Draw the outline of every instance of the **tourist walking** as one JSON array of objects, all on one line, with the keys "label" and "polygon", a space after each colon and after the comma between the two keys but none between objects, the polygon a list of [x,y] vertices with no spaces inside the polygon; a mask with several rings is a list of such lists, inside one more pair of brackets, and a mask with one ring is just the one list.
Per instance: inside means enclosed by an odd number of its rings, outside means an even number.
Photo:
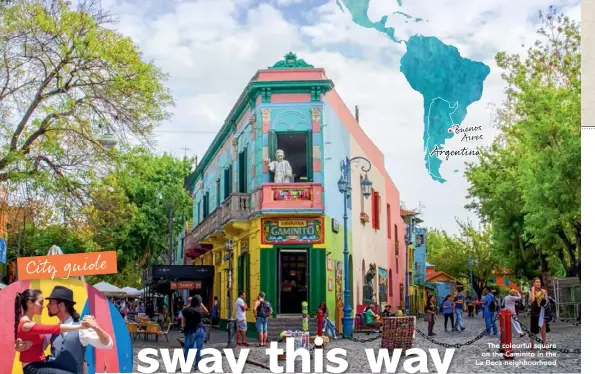
[{"label": "tourist walking", "polygon": [[272,314],[272,307],[270,303],[265,300],[265,292],[260,292],[257,300],[254,307],[254,311],[256,318],[256,328],[258,333],[259,339],[259,347],[266,346],[268,338],[268,319]]},{"label": "tourist walking", "polygon": [[485,291],[485,294],[482,299],[483,303],[483,317],[485,322],[486,328],[486,335],[490,335],[490,333],[493,329],[493,335],[497,335],[498,332],[495,320],[496,304],[494,294],[490,292]]},{"label": "tourist walking", "polygon": [[182,310],[182,315],[184,323],[184,356],[187,360],[189,349],[197,349],[194,367],[198,370],[198,364],[203,346],[206,338],[206,329],[202,318],[208,317],[208,311],[202,302],[202,299],[200,295],[195,295],[191,300],[190,306]]},{"label": "tourist walking", "polygon": [[442,309],[444,317],[444,328],[446,333],[447,329],[447,325],[449,318],[451,322],[451,331],[455,330],[453,314],[454,312],[454,307],[451,295],[448,295],[444,301],[442,305]]},{"label": "tourist walking", "polygon": [[470,294],[468,292],[466,297],[465,300],[465,301],[468,313],[468,317],[473,317],[475,312],[474,311],[474,301]]},{"label": "tourist walking", "polygon": [[[549,301],[547,297],[547,291],[541,288],[542,284],[540,278],[535,278],[532,285],[529,297],[531,307],[530,310],[530,331],[532,334],[536,334],[540,333],[544,344],[547,344],[546,335],[549,330],[549,325],[545,318],[545,308]],[[530,336],[530,347],[533,348],[533,338]]]},{"label": "tourist walking", "polygon": [[433,330],[435,322],[436,314],[435,295],[431,295],[427,302],[426,307],[426,312],[428,320],[428,335],[431,336],[437,335],[433,332]]},{"label": "tourist walking", "polygon": [[463,315],[465,304],[465,299],[462,293],[462,291],[458,291],[457,294],[454,299],[455,309],[455,326],[456,330],[460,331],[464,331],[465,329],[463,319]]},{"label": "tourist walking", "polygon": [[213,305],[211,313],[211,325],[217,327],[219,326],[220,319],[219,316],[219,303],[218,298],[219,297],[215,296]]},{"label": "tourist walking", "polygon": [[235,307],[236,305],[236,323],[237,327],[236,340],[236,346],[249,346],[246,340],[247,324],[245,311],[248,309],[248,305],[245,302],[246,295],[245,291],[240,291],[239,296],[236,300]]},{"label": "tourist walking", "polygon": [[517,290],[511,289],[509,294],[504,299],[504,305],[505,309],[510,310],[512,316],[511,323],[515,330],[521,337],[526,336],[523,332],[517,319],[518,314],[517,313],[516,306],[517,302],[521,299],[521,295]]}]

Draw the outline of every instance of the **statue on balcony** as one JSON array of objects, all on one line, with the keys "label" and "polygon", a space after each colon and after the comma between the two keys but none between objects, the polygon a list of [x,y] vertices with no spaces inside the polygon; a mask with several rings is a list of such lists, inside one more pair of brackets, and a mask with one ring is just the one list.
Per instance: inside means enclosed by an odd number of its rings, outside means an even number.
[{"label": "statue on balcony", "polygon": [[291,166],[287,160],[284,160],[284,150],[277,150],[275,154],[276,158],[276,161],[271,161],[266,158],[265,163],[268,165],[269,171],[274,173],[274,183],[293,183],[293,175]]}]

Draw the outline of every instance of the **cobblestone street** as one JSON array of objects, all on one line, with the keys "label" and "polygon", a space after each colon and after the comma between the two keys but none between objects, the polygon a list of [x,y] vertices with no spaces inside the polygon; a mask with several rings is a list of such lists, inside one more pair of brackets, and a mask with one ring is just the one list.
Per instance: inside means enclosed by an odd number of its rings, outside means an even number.
[{"label": "cobblestone street", "polygon": [[[511,373],[580,373],[580,354],[560,353],[553,350],[547,352],[543,350],[513,349],[514,354],[523,353],[528,354],[533,352],[534,356],[517,357],[513,360],[505,360],[498,357],[498,349],[489,344],[498,344],[498,338],[493,336],[485,336],[473,344],[456,350],[450,366],[449,373],[475,373],[488,372]],[[327,348],[342,348],[346,350],[349,363],[348,373],[362,373],[371,372],[365,351],[366,348],[380,349],[380,339],[365,343],[340,339],[331,342]],[[465,319],[466,329],[462,332],[444,332],[442,316],[438,317],[435,329],[435,341],[453,344],[466,342],[479,335],[484,327],[483,320],[479,317]],[[552,325],[548,340],[548,344],[555,344],[556,348],[566,348],[571,349],[580,348],[580,327],[558,322]],[[265,348],[257,348],[253,343],[243,372],[264,372],[269,371],[259,365],[269,366],[269,357],[265,352]],[[146,347],[161,348],[179,348],[180,344],[174,338],[180,334],[172,332],[169,343],[138,340],[134,343],[135,356],[134,371],[139,363],[135,360],[139,350]],[[211,333],[211,342],[204,348],[224,349],[227,337],[225,332],[218,331]],[[416,334],[415,347],[424,349],[437,348],[442,358],[446,349],[436,345]],[[521,344],[529,342],[527,335],[520,339],[516,333],[512,344]],[[428,353],[428,372],[437,372],[429,355]],[[403,364],[406,358],[402,355],[397,372],[404,373]],[[418,319],[418,328],[426,333],[426,323]],[[356,334],[355,339],[369,339],[372,335]],[[298,358],[295,367],[295,372],[301,372],[301,365]],[[229,373],[229,367],[224,358],[223,371]],[[521,318],[521,323],[528,326],[530,321]],[[314,362],[312,353],[311,371],[314,372]],[[166,372],[162,364],[160,371]],[[279,364],[284,365],[282,360]]]}]

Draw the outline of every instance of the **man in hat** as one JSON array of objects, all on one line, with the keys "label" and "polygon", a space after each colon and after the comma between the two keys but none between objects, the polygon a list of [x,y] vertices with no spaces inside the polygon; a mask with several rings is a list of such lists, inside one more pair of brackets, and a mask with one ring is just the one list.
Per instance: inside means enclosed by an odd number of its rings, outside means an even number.
[{"label": "man in hat", "polygon": [[[113,342],[111,338],[97,323],[93,316],[85,316],[83,320],[89,327],[88,329],[82,329],[75,332],[64,333],[56,335],[46,335],[46,339],[44,344],[44,348],[51,344],[51,355],[47,357],[46,361],[49,367],[59,368],[74,374],[80,374],[87,371],[84,359],[85,353],[85,348],[90,345],[95,348],[102,349],[109,349],[113,347]],[[62,286],[55,286],[48,298],[49,302],[47,306],[49,317],[57,316],[60,320],[62,324],[80,324],[79,315],[74,308],[75,303],[72,290]],[[15,345],[15,349],[20,352],[30,348],[30,343],[21,341],[18,339]]]}]

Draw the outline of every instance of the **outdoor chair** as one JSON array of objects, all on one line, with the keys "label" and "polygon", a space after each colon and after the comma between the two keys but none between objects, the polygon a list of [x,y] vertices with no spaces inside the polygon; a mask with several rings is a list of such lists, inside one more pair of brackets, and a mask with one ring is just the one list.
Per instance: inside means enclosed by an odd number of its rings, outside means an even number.
[{"label": "outdoor chair", "polygon": [[172,324],[173,323],[169,322],[165,331],[164,331],[160,329],[159,333],[158,331],[158,336],[163,336],[165,337],[167,342],[169,342],[168,337],[168,335],[170,331]]},{"label": "outdoor chair", "polygon": [[157,342],[161,331],[161,329],[159,325],[157,324],[148,324],[145,333],[148,339],[148,335],[155,335],[156,339]]},{"label": "outdoor chair", "polygon": [[130,335],[133,340],[134,341],[135,341],[137,336],[140,334],[139,327],[137,324],[133,323],[129,323],[128,325],[127,323],[127,327]]}]

